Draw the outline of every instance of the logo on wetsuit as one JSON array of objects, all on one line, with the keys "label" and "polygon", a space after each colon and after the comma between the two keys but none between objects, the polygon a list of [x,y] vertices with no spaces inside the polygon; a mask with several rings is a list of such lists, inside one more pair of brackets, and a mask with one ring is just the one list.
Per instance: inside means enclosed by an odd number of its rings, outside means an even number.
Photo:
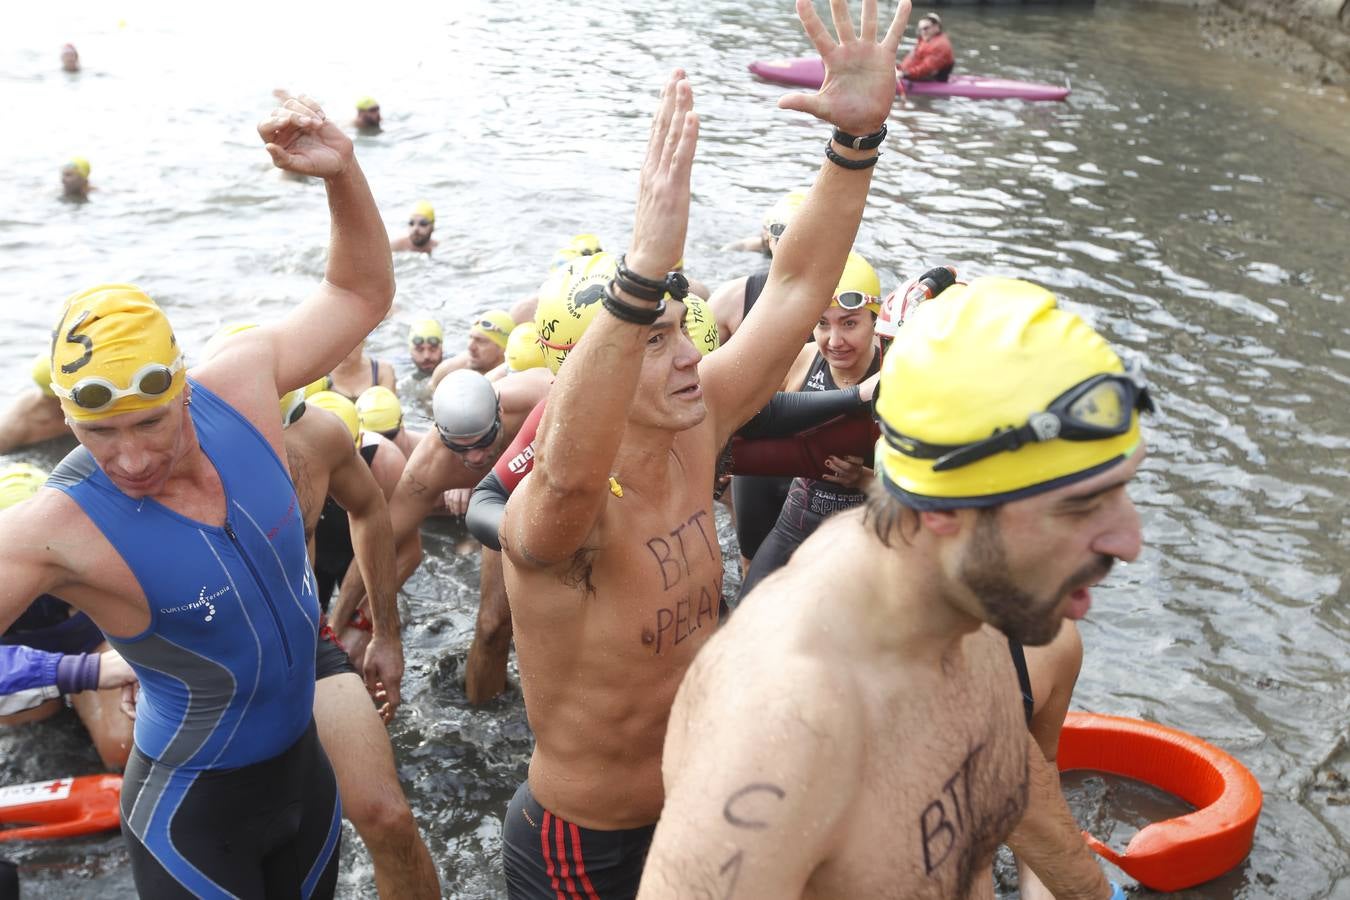
[{"label": "logo on wetsuit", "polygon": [[523,471],[529,464],[534,457],[534,453],[533,442],[509,461],[508,468],[513,474],[517,474]]},{"label": "logo on wetsuit", "polygon": [[211,622],[215,616],[216,610],[213,601],[230,591],[228,586],[223,586],[212,593],[208,595],[207,589],[204,585],[200,590],[198,599],[190,603],[170,608],[161,608],[160,613],[165,614],[170,614],[195,610],[204,608],[206,613],[204,621]]}]

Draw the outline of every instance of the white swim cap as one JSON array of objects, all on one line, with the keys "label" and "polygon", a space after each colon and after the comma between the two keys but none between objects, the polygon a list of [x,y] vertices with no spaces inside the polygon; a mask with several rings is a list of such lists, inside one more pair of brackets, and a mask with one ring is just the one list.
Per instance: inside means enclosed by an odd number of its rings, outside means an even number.
[{"label": "white swim cap", "polygon": [[448,374],[438,386],[433,397],[433,417],[442,439],[456,443],[464,443],[489,431],[498,420],[499,408],[498,397],[490,382],[480,373],[465,368]]}]

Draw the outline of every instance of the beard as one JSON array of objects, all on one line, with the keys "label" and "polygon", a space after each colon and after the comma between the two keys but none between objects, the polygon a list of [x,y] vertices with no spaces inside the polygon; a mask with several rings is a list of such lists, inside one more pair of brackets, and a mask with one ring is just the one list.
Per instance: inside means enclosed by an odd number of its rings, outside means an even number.
[{"label": "beard", "polygon": [[430,232],[423,234],[415,232],[410,235],[410,241],[413,246],[421,247],[427,245],[430,241],[432,236]]},{"label": "beard", "polygon": [[1101,554],[1093,561],[1074,573],[1047,599],[1040,599],[1017,583],[1010,568],[1001,532],[995,521],[997,514],[981,511],[978,516],[971,543],[958,570],[959,579],[976,597],[985,612],[985,620],[1010,638],[1028,646],[1042,646],[1051,642],[1061,627],[1063,615],[1057,613],[1064,599],[1074,591],[1103,578],[1113,565],[1114,558]]}]

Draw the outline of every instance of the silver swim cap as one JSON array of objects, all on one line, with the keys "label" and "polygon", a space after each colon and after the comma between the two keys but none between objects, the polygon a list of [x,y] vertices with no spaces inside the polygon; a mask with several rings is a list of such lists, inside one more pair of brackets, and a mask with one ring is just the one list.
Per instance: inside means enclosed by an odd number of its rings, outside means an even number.
[{"label": "silver swim cap", "polygon": [[437,387],[433,397],[433,413],[436,426],[443,440],[460,444],[484,434],[494,427],[499,417],[498,397],[490,382],[480,373],[465,368],[449,373]]}]

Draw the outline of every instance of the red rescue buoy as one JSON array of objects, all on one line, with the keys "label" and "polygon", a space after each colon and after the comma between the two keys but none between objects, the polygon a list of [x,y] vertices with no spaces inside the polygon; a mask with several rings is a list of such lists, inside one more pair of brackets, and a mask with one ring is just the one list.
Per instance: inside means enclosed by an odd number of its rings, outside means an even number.
[{"label": "red rescue buoy", "polygon": [[1066,717],[1060,740],[1057,761],[1059,770],[1088,769],[1124,776],[1153,785],[1180,798],[1196,808],[1192,813],[1147,825],[1132,837],[1124,853],[1119,854],[1085,831],[1083,835],[1093,850],[1147,887],[1162,891],[1176,891],[1208,881],[1238,865],[1250,852],[1263,797],[1259,783],[1243,765],[1226,752],[1188,734],[1166,726],[1130,718],[1072,712]]},{"label": "red rescue buoy", "polygon": [[49,781],[0,787],[0,841],[33,840],[76,836],[117,828],[119,824],[119,801],[122,776],[104,774],[62,778]]}]

